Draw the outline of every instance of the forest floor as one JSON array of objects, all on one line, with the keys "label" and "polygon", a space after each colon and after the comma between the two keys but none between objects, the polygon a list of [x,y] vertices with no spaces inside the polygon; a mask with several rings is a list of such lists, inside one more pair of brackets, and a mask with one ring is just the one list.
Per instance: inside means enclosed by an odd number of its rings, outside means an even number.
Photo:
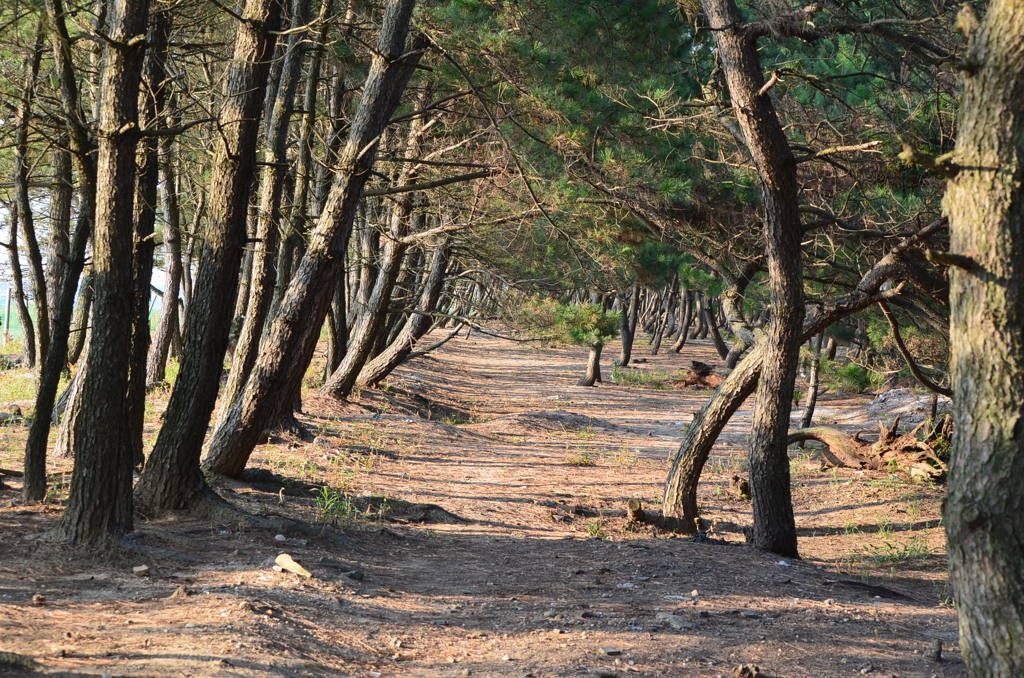
[{"label": "forest floor", "polygon": [[[216,489],[232,503],[255,514],[305,520],[313,529],[256,529],[184,519],[140,520],[122,551],[102,554],[71,550],[45,539],[60,515],[70,463],[51,460],[54,487],[49,504],[17,504],[17,478],[0,495],[0,649],[32,658],[39,674],[73,676],[622,676],[733,676],[738,665],[751,663],[775,678],[871,676],[965,676],[946,578],[944,540],[938,517],[943,490],[877,473],[820,469],[808,451],[792,455],[793,491],[802,560],[781,559],[746,547],[742,529],[750,523],[750,503],[730,493],[729,480],[744,469],[749,408],[734,416],[706,469],[699,495],[711,538],[700,542],[627,525],[623,505],[632,496],[657,509],[669,458],[708,392],[679,387],[677,377],[694,359],[721,364],[708,344],[695,341],[680,354],[637,355],[647,361],[594,388],[574,386],[585,359],[581,350],[538,348],[474,334],[399,369],[386,388],[343,406],[309,393],[301,419],[316,437],[309,441],[274,440],[255,451],[250,482],[221,482]],[[816,421],[873,430],[878,416],[865,410],[871,396],[826,396]],[[0,427],[0,468],[19,468],[26,426]],[[287,553],[314,574],[309,580],[271,566],[279,553]],[[146,430],[152,439],[167,395],[154,392]],[[7,656],[0,654],[0,675],[17,675]],[[943,647],[941,662],[931,657],[937,642]]]}]

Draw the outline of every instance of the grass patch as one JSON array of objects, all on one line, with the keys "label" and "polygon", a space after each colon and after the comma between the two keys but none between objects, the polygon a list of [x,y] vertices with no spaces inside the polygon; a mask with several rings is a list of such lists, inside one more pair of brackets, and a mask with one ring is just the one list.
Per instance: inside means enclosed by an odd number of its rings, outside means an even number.
[{"label": "grass patch", "polygon": [[582,467],[592,467],[597,466],[596,460],[587,453],[579,452],[570,455],[566,458],[564,463],[571,466]]},{"label": "grass patch", "polygon": [[655,372],[632,368],[613,365],[611,371],[611,379],[613,383],[621,385],[650,388],[661,390],[668,388],[666,382],[670,375],[660,374]]}]

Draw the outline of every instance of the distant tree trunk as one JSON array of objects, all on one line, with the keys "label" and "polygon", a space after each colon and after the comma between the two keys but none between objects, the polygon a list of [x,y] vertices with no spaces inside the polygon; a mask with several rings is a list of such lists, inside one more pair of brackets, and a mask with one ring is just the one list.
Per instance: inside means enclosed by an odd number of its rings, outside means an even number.
[{"label": "distant tree trunk", "polygon": [[123,535],[132,529],[132,442],[124,423],[128,416],[127,394],[132,325],[132,257],[139,86],[146,40],[132,40],[146,33],[149,0],[115,0],[109,9],[108,32],[111,41],[105,45],[98,126],[102,131],[97,159],[97,195],[93,263],[95,296],[88,367],[82,384],[84,406],[75,421],[75,460],[68,503],[59,527],[62,536],[73,543],[93,543]]},{"label": "distant tree trunk", "polygon": [[34,367],[36,363],[36,345],[34,325],[26,299],[21,261],[18,248],[20,211],[15,208],[8,208],[9,220],[9,238],[6,244],[9,255],[9,263],[12,275],[12,290],[24,338],[25,353],[29,367]]},{"label": "distant tree trunk", "polygon": [[741,14],[733,0],[702,0],[713,34],[737,119],[761,180],[771,313],[764,349],[763,367],[753,411],[750,444],[750,481],[754,520],[753,543],[759,549],[793,557],[797,556],[796,532],[791,497],[787,438],[794,386],[799,357],[800,333],[804,313],[802,287],[801,250],[802,227],[799,216],[799,191],[796,175],[796,162],[774,109],[771,98],[762,92],[765,82],[757,50],[756,39],[744,31]]},{"label": "distant tree trunk", "polygon": [[363,188],[374,162],[381,132],[393,112],[418,61],[425,42],[418,38],[410,51],[405,41],[415,0],[389,0],[384,11],[380,38],[346,142],[339,157],[335,181],[316,227],[310,235],[308,248],[272,322],[259,357],[242,395],[233,405],[224,423],[215,431],[210,443],[205,466],[212,472],[236,477],[243,470],[267,422],[274,419],[281,406],[276,394],[293,392],[308,365],[338,277],[341,252],[345,251]]},{"label": "distant tree trunk", "polygon": [[163,234],[165,251],[166,279],[159,320],[148,359],[146,371],[147,384],[158,384],[164,382],[167,361],[174,336],[179,327],[179,299],[182,276],[181,227],[181,215],[173,143],[169,138],[160,141],[159,163],[160,167],[162,210],[165,223]]},{"label": "distant tree trunk", "polygon": [[601,381],[600,359],[603,347],[603,343],[597,343],[590,346],[587,368],[584,376],[578,381],[577,385],[582,386],[594,386],[596,382]]},{"label": "distant tree trunk", "polygon": [[[403,240],[412,227],[412,223],[422,224],[424,218],[421,212],[413,215],[414,198],[418,193],[410,191],[398,195],[389,212],[388,231],[381,252],[376,278],[349,338],[344,357],[339,366],[327,380],[322,390],[324,394],[339,399],[345,399],[350,395],[360,372],[370,358],[373,347],[381,333],[394,289],[408,245]],[[410,122],[404,153],[407,157],[414,158],[419,156],[424,144],[424,137],[437,119],[427,122],[421,116]],[[399,173],[396,184],[400,186],[413,184],[419,175],[417,163],[407,163]],[[428,101],[425,94],[420,96],[419,106],[425,105]]]},{"label": "distant tree trunk", "polygon": [[37,345],[33,355],[40,364],[44,363],[50,340],[49,310],[46,278],[44,272],[42,255],[36,234],[35,222],[29,192],[29,122],[32,116],[32,110],[42,52],[44,32],[41,23],[37,29],[35,42],[26,64],[26,71],[21,98],[16,115],[16,125],[14,182],[16,198],[16,209],[19,215],[20,225],[25,237],[26,250],[33,287],[36,316],[36,337]]},{"label": "distant tree trunk", "polygon": [[71,335],[68,348],[67,363],[73,365],[77,364],[85,346],[91,314],[93,297],[92,275],[91,271],[82,281],[81,288],[74,306],[74,317],[71,324]]},{"label": "distant tree trunk", "polygon": [[828,336],[825,347],[825,356],[827,360],[831,361],[835,360],[837,349],[837,344],[836,340],[834,336]]},{"label": "distant tree trunk", "polygon": [[[67,135],[63,135],[58,141],[59,147],[53,150],[52,159],[54,176],[50,196],[49,232],[47,254],[47,295],[49,308],[56,309],[60,303],[61,285],[66,273],[71,255],[70,247],[71,229],[71,213],[74,188],[73,180],[71,154],[66,148],[68,143]],[[50,333],[56,333],[57,329],[53,326]],[[55,321],[50,324],[56,325]]]},{"label": "distant tree trunk", "polygon": [[710,299],[706,299],[702,312],[702,318],[707,328],[709,328],[713,343],[716,350],[721,359],[725,360],[729,354],[729,350],[722,337],[713,314],[713,305]]},{"label": "distant tree trunk", "polygon": [[198,275],[188,308],[180,369],[154,449],[134,493],[142,510],[151,515],[186,508],[208,491],[198,464],[205,435],[215,402],[231,324],[244,240],[250,189],[255,171],[257,133],[270,60],[280,23],[280,3],[276,0],[247,0],[242,13],[246,21],[237,23],[233,58],[224,77],[225,93],[219,116],[215,155],[210,186],[207,226],[199,242],[202,247]]},{"label": "distant tree trunk", "polygon": [[444,285],[445,272],[449,260],[450,244],[444,240],[435,246],[428,276],[424,282],[418,306],[418,311],[411,314],[396,338],[377,356],[365,365],[356,381],[360,386],[374,387],[409,356],[417,341],[423,337],[434,324],[431,314],[435,309]]},{"label": "distant tree trunk", "polygon": [[820,333],[813,341],[814,353],[811,362],[807,393],[805,395],[803,407],[804,409],[801,419],[801,428],[809,428],[811,425],[819,389],[819,379],[823,340],[824,340],[824,333]]},{"label": "distant tree trunk", "polygon": [[621,343],[620,357],[618,362],[620,366],[626,366],[630,363],[635,335],[639,305],[640,286],[634,282],[630,290],[628,306],[623,308],[620,333]]},{"label": "distant tree trunk", "polygon": [[691,291],[686,291],[684,295],[683,308],[683,315],[679,331],[676,339],[671,349],[675,353],[679,353],[681,349],[685,346],[694,318],[694,293]]},{"label": "distant tree trunk", "polygon": [[949,182],[943,206],[950,223],[951,374],[954,391],[954,432],[944,516],[963,655],[972,678],[1007,678],[1024,675],[1024,493],[1020,490],[1024,471],[1024,196],[1024,20],[1024,5],[1018,0],[993,0],[970,42],[962,63],[967,64],[954,159],[958,172]]}]

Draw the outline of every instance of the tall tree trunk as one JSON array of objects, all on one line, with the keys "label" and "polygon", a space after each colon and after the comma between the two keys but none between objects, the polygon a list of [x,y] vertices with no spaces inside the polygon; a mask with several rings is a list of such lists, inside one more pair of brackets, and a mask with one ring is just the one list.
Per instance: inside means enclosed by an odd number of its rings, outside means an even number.
[{"label": "tall tree trunk", "polygon": [[72,543],[92,543],[123,535],[132,529],[132,443],[124,423],[128,415],[127,393],[132,323],[132,275],[133,213],[135,186],[135,156],[138,137],[138,98],[145,44],[149,0],[114,0],[108,10],[108,42],[105,47],[99,122],[101,132],[97,165],[97,187],[93,266],[95,295],[87,373],[83,382],[84,406],[75,422],[75,459],[68,504],[58,529]]},{"label": "tall tree trunk", "polygon": [[374,162],[380,135],[396,106],[425,46],[425,41],[418,38],[410,51],[405,46],[415,0],[389,0],[384,13],[381,34],[345,146],[340,154],[335,181],[316,228],[310,235],[309,246],[270,327],[265,344],[241,397],[234,403],[227,420],[214,432],[205,466],[212,472],[235,476],[242,472],[267,420],[272,420],[280,406],[276,394],[293,392],[309,362],[338,277],[342,272],[337,264],[346,248],[362,190]]},{"label": "tall tree trunk", "polygon": [[[134,210],[135,228],[135,242],[133,264],[133,319],[128,390],[128,425],[134,464],[139,467],[144,463],[143,439],[146,387],[146,363],[150,345],[149,304],[155,246],[153,242],[159,173],[159,143],[157,137],[148,134],[140,142],[138,152],[138,169]],[[168,88],[166,63],[168,38],[171,27],[170,8],[162,8],[152,14],[139,101],[140,126],[147,130],[156,130],[163,126]]]},{"label": "tall tree trunk", "polygon": [[797,555],[796,532],[791,497],[787,438],[800,343],[800,331],[804,313],[802,288],[801,241],[796,163],[767,91],[762,92],[765,82],[754,37],[744,32],[741,15],[733,0],[702,0],[713,33],[737,120],[761,180],[771,315],[766,335],[762,372],[757,389],[750,441],[750,480],[754,522],[753,543],[757,548],[793,557]]},{"label": "tall tree trunk", "polygon": [[150,515],[188,507],[208,490],[198,465],[204,438],[217,395],[231,323],[243,247],[250,190],[256,166],[256,142],[269,65],[280,23],[280,3],[276,0],[247,0],[242,13],[246,20],[237,24],[233,58],[225,75],[225,92],[219,118],[206,228],[202,239],[199,270],[188,309],[180,370],[165,413],[165,421],[135,493],[140,507]]},{"label": "tall tree trunk", "polygon": [[950,554],[951,578],[956,598],[963,655],[971,677],[1008,678],[1024,674],[1024,495],[1019,484],[1024,472],[1024,197],[1024,5],[1019,0],[994,0],[971,40],[963,62],[972,68],[966,71],[954,159],[958,170],[948,187],[943,206],[950,223],[951,374],[954,391],[954,434],[944,515]]}]

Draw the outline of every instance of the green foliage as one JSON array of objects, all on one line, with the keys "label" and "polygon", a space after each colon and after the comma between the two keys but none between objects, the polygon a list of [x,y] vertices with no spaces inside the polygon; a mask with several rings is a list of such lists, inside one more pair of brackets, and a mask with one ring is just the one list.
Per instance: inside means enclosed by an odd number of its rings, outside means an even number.
[{"label": "green foliage", "polygon": [[549,299],[535,298],[523,305],[518,319],[520,324],[524,324],[534,334],[560,342],[583,346],[603,346],[605,342],[618,335],[621,321],[620,313],[606,310],[599,304],[566,304]]},{"label": "green foliage", "polygon": [[861,393],[869,389],[875,389],[881,386],[884,381],[884,375],[872,371],[860,365],[851,362],[837,368],[833,361],[823,360],[821,370],[822,379],[831,390],[853,393]]},{"label": "green foliage", "polygon": [[337,489],[326,486],[314,490],[314,498],[317,515],[317,519],[321,522],[329,524],[336,524],[357,518],[359,513],[349,497]]}]

